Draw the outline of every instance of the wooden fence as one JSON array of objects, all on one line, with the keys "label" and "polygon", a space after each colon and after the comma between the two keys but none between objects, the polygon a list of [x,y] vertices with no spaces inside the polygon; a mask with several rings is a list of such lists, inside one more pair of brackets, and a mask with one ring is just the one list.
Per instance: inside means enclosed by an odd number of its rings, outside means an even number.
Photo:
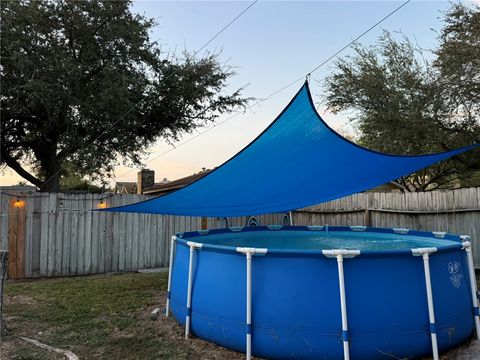
[{"label": "wooden fence", "polygon": [[[9,276],[13,278],[26,278],[44,276],[68,276],[133,270],[168,266],[169,237],[176,232],[207,228],[225,227],[225,219],[153,215],[149,214],[107,213],[90,211],[103,206],[111,207],[146,200],[148,196],[138,195],[71,194],[35,193],[30,194],[3,194],[0,198],[0,249],[10,250]],[[294,212],[295,225],[329,224],[334,225],[363,225],[381,227],[402,227],[467,234],[472,236],[476,267],[480,267],[480,243],[480,188],[439,191],[424,193],[362,193]],[[258,217],[262,224],[278,224],[282,222],[283,214],[272,214]],[[229,226],[245,225],[248,217],[228,218]]]}]

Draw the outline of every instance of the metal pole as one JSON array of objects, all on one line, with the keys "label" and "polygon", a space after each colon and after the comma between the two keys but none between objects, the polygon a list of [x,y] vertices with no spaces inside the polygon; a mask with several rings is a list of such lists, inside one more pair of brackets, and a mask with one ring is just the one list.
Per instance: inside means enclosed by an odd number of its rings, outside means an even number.
[{"label": "metal pole", "polygon": [[171,290],[172,272],[173,265],[174,251],[176,237],[175,235],[171,237],[170,249],[169,264],[168,280],[167,291],[166,313],[166,317],[169,317],[170,309]]},{"label": "metal pole", "polygon": [[342,324],[342,340],[343,344],[344,360],[350,360],[349,347],[349,340],[348,323],[346,302],[346,298],[345,283],[343,262],[344,258],[352,258],[360,254],[360,250],[348,250],[338,249],[336,250],[323,250],[322,253],[327,257],[331,258],[336,257],[337,261],[338,269],[339,282],[340,298],[341,312]]},{"label": "metal pole", "polygon": [[427,295],[428,310],[429,314],[430,330],[432,346],[432,354],[434,360],[439,360],[438,344],[437,339],[435,317],[434,311],[433,294],[432,290],[430,269],[429,262],[429,254],[437,251],[437,248],[421,248],[417,249],[411,249],[414,256],[422,255],[424,267],[426,289]]},{"label": "metal pole", "polygon": [[342,336],[344,356],[344,360],[350,360],[349,351],[348,325],[347,316],[346,302],[345,285],[344,278],[343,259],[343,255],[339,254],[337,257],[338,270],[339,280],[340,296],[341,304],[342,328]]},{"label": "metal pole", "polygon": [[[470,285],[472,300],[474,313],[474,317],[476,332],[477,339],[480,339],[480,330],[479,305],[477,293],[477,286],[474,266],[473,255],[470,241],[464,241],[462,246],[465,248],[467,255],[468,267],[469,269]],[[464,239],[466,240],[466,237],[462,237],[462,241]]]},{"label": "metal pole", "polygon": [[188,338],[190,334],[191,319],[192,311],[191,309],[192,305],[192,298],[193,276],[193,262],[194,258],[195,248],[201,248],[203,244],[192,242],[187,242],[188,246],[190,247],[189,258],[188,282],[187,289],[187,300],[185,330],[185,338]]},{"label": "metal pole", "polygon": [[246,359],[251,360],[252,354],[252,313],[252,255],[265,255],[268,250],[264,248],[252,248],[238,247],[236,252],[242,253],[246,255]]},{"label": "metal pole", "polygon": [[246,348],[246,359],[249,360],[251,359],[251,352],[252,348],[251,343],[252,330],[251,311],[251,273],[252,253],[247,251],[246,255],[247,265],[246,274],[247,278],[246,280],[247,284],[246,293]]}]

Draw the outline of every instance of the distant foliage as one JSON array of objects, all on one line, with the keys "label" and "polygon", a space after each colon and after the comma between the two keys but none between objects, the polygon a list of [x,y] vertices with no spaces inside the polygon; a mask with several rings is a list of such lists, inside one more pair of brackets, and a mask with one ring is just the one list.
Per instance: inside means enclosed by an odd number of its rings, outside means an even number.
[{"label": "distant foliage", "polygon": [[[367,147],[391,154],[422,154],[442,151],[480,141],[480,8],[476,6],[454,5],[445,16],[445,24],[439,38],[440,42],[433,61],[425,59],[426,52],[404,37],[399,40],[386,31],[381,35],[376,45],[369,47],[356,45],[354,55],[337,60],[335,73],[327,79],[327,105],[334,112],[349,110],[354,115],[350,117],[360,131],[359,143]],[[480,151],[472,151],[453,160],[447,161],[399,180],[408,190],[424,190],[464,186],[480,186]]]},{"label": "distant foliage", "polygon": [[158,44],[150,39],[149,34],[156,22],[130,11],[131,1],[30,1],[1,1],[1,120],[1,164],[14,170],[20,175],[43,190],[58,191],[61,175],[65,166],[76,174],[101,179],[109,176],[120,162],[139,165],[146,150],[158,140],[173,141],[185,133],[216,119],[222,113],[230,112],[245,105],[248,100],[241,96],[241,90],[225,93],[227,81],[234,73],[232,68],[222,65],[216,55],[196,56],[190,53],[179,55],[165,53]]}]

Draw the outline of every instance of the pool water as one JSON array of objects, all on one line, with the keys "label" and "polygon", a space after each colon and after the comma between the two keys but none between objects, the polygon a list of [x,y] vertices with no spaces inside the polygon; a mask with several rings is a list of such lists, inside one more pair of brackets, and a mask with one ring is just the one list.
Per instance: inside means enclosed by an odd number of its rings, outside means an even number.
[{"label": "pool water", "polygon": [[289,249],[320,250],[341,249],[364,250],[401,250],[424,247],[440,247],[455,244],[458,242],[448,240],[422,237],[418,236],[407,236],[398,234],[360,232],[346,232],[336,231],[331,233],[312,231],[255,231],[253,232],[243,232],[241,237],[234,233],[229,233],[210,235],[203,241],[202,237],[198,238],[200,242],[217,245],[237,247],[253,247],[273,249]]}]

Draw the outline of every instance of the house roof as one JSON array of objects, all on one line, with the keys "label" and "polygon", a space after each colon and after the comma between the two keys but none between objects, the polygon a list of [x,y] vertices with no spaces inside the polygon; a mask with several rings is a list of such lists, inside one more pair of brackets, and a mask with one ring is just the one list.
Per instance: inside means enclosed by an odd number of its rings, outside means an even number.
[{"label": "house roof", "polygon": [[118,193],[135,193],[137,189],[137,182],[116,182],[115,187],[115,192]]},{"label": "house roof", "polygon": [[163,195],[182,188],[202,178],[208,174],[212,170],[208,170],[201,172],[185,177],[167,183],[161,184],[157,184],[145,190],[142,194],[157,195]]}]

